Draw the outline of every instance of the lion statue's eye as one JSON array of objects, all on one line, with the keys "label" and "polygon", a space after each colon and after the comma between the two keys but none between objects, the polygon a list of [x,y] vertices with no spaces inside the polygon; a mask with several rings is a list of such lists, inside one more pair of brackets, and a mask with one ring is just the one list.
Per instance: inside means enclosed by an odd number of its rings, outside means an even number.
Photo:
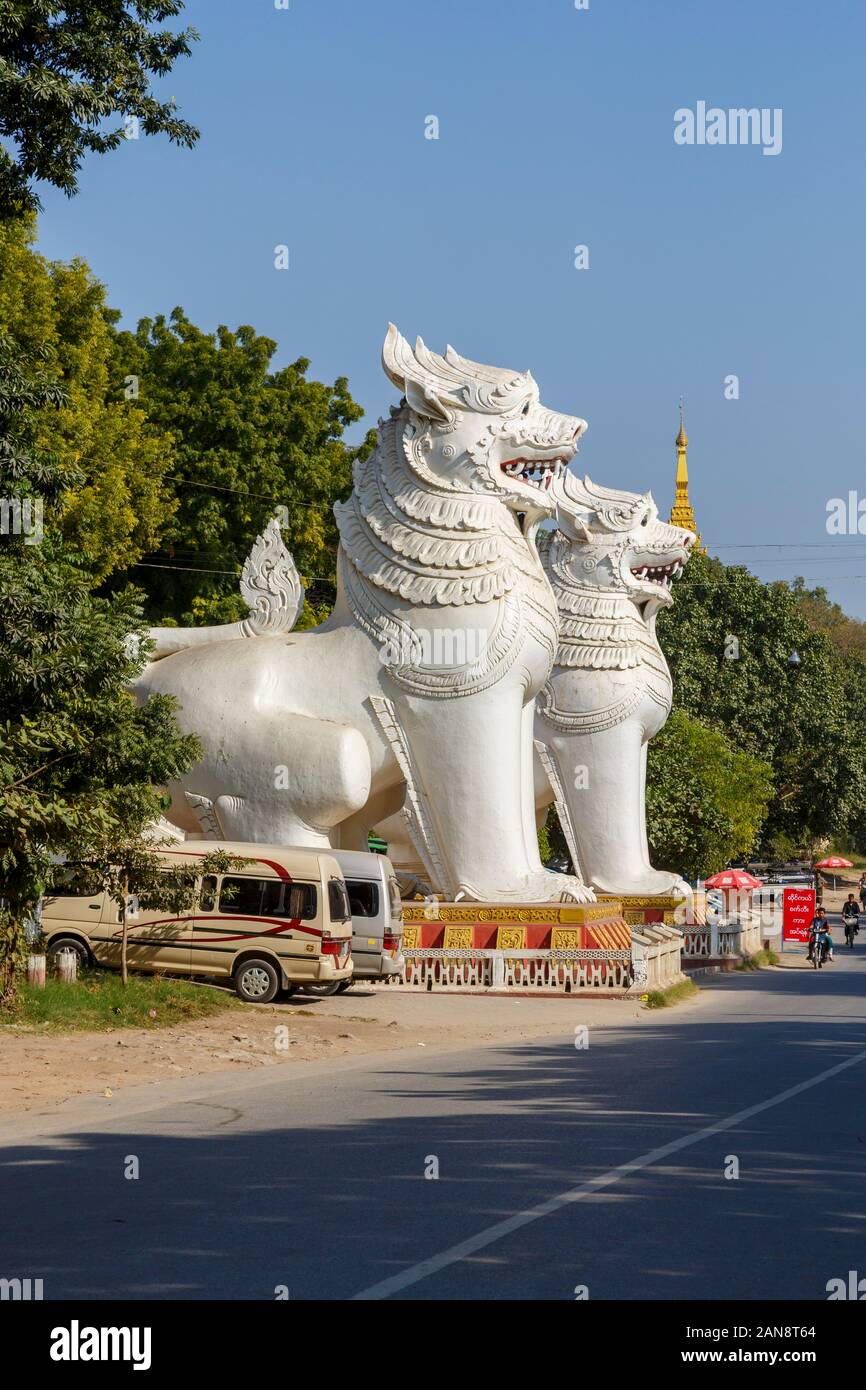
[{"label": "lion statue's eye", "polygon": [[531,401],[528,401],[525,405],[522,412],[523,415],[529,415],[531,408]]},{"label": "lion statue's eye", "polygon": [[649,515],[648,513],[643,516],[641,523],[642,526],[647,526],[649,521]]}]

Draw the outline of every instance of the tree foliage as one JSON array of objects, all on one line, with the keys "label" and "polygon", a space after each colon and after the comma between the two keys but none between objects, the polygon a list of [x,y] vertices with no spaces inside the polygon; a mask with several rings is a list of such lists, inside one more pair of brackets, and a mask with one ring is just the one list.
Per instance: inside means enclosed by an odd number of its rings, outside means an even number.
[{"label": "tree foliage", "polygon": [[31,499],[46,513],[45,533],[38,536],[5,526],[0,539],[0,859],[0,1007],[15,999],[27,927],[57,857],[83,860],[107,840],[128,840],[156,818],[162,806],[158,788],[193,765],[202,752],[196,738],[181,734],[173,716],[173,702],[160,697],[139,708],[128,688],[147,651],[140,605],[131,591],[100,599],[92,596],[90,575],[71,564],[56,515],[75,475],[72,454],[51,455],[44,447],[45,438],[58,439],[58,420],[69,407],[69,395],[56,376],[55,344],[40,339],[23,344],[0,321],[0,497],[6,503]]},{"label": "tree foliage", "polygon": [[749,852],[759,836],[773,793],[773,772],[767,762],[735,749],[727,737],[680,710],[674,710],[665,726],[649,745],[646,808],[648,837],[652,861],[658,867],[678,872],[691,880],[719,870],[736,857]]},{"label": "tree foliage", "polygon": [[50,262],[33,250],[35,220],[30,217],[0,223],[0,324],[19,346],[23,360],[39,361],[45,386],[55,385],[53,408],[32,417],[37,456],[50,459],[55,475],[68,479],[60,508],[51,518],[68,543],[67,552],[100,583],[111,574],[135,564],[147,550],[154,548],[170,521],[177,501],[162,479],[173,463],[173,441],[168,434],[153,429],[144,414],[115,390],[113,312],[106,307],[105,291],[83,262]]},{"label": "tree foliage", "polygon": [[138,380],[138,406],[158,432],[170,432],[176,441],[170,486],[175,490],[176,510],[159,552],[148,556],[147,565],[171,565],[173,572],[153,568],[144,574],[152,617],[207,623],[232,620],[246,614],[238,593],[237,574],[255,538],[277,509],[299,570],[307,580],[334,579],[337,541],[332,505],[350,491],[353,451],[341,441],[344,429],[363,415],[342,376],[331,386],[307,379],[309,360],[300,358],[285,368],[270,370],[277,343],[247,326],[208,333],[194,326],[179,307],[168,318],[142,319],[135,333],[121,332],[115,336],[115,394],[130,374]]},{"label": "tree foliage", "polygon": [[797,578],[791,586],[798,612],[812,630],[825,633],[842,655],[857,656],[866,663],[866,623],[847,615],[839,604],[832,602],[824,588],[807,589],[803,578]]},{"label": "tree foliage", "polygon": [[[191,864],[174,865],[159,852],[174,848],[174,842],[168,839],[143,840],[137,818],[127,827],[117,819],[111,822],[106,836],[100,840],[91,840],[88,850],[89,862],[75,867],[72,874],[66,866],[54,875],[54,889],[61,893],[71,887],[81,886],[91,893],[105,892],[115,905],[121,929],[121,975],[124,986],[128,979],[128,929],[141,910],[165,912],[173,916],[190,913],[195,904],[199,876],[226,874],[242,867],[252,861],[216,850]],[[233,889],[225,888],[222,893],[231,897]]]},{"label": "tree foliage", "polygon": [[674,677],[674,705],[727,737],[735,749],[770,762],[776,789],[763,830],[764,843],[782,835],[801,844],[811,839],[848,833],[861,816],[859,784],[866,757],[866,721],[853,658],[842,658],[827,636],[807,624],[789,587],[782,583],[764,584],[741,567],[727,567],[714,558],[694,555],[677,585],[675,605],[659,618],[658,631]]},{"label": "tree foliage", "polygon": [[85,153],[114,151],[128,135],[125,121],[135,121],[146,135],[165,133],[176,144],[192,146],[199,136],[194,127],[178,116],[173,100],[160,102],[151,89],[150,78],[169,75],[177,59],[188,54],[197,34],[191,27],[180,31],[153,28],[183,11],[182,0],[27,0],[0,0],[0,137],[10,143],[0,147],[0,218],[39,207],[34,183],[45,182],[72,196],[77,190],[77,174]]}]

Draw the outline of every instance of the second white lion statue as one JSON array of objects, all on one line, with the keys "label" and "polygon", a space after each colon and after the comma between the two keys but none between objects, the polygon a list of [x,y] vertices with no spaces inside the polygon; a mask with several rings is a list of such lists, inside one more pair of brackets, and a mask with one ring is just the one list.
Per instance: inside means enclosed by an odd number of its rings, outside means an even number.
[{"label": "second white lion statue", "polygon": [[598,891],[631,895],[689,893],[688,887],[677,874],[655,869],[650,862],[646,826],[647,745],[669,717],[672,698],[671,677],[655,632],[658,613],[672,602],[671,585],[686,563],[696,539],[692,532],[660,520],[653,497],[604,488],[569,475],[563,484],[571,505],[558,510],[558,529],[541,536],[540,551],[557,600],[560,631],[554,668],[535,705],[536,803],[542,813],[554,799],[574,864]]},{"label": "second white lion statue", "polygon": [[[671,585],[687,562],[696,537],[691,532],[661,520],[651,495],[604,488],[568,473],[561,482],[566,501],[557,508],[557,528],[539,533],[539,550],[557,601],[559,636],[554,668],[535,704],[535,793],[538,824],[543,824],[550,804],[555,804],[572,860],[585,882],[600,892],[628,895],[689,894],[689,887],[677,874],[652,867],[646,829],[647,744],[665,723],[671,708],[671,677],[655,632],[657,614],[672,602]],[[389,843],[389,855],[399,870],[420,877],[424,871],[399,815],[375,827]]]}]

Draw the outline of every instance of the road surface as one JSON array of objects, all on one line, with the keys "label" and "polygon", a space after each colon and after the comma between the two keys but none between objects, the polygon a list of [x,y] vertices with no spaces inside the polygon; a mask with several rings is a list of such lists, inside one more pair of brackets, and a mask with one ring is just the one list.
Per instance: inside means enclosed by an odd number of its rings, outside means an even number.
[{"label": "road surface", "polygon": [[592,1299],[824,1299],[828,1280],[866,1267],[866,945],[847,953],[836,928],[836,963],[820,972],[797,968],[703,978],[700,1000],[656,1015],[641,1028],[591,1031],[588,1049],[576,1049],[573,1035],[437,1055],[419,1050],[351,1061],[339,1071],[320,1065],[167,1083],[144,1101],[103,1114],[98,1102],[76,1103],[77,1123],[28,1120],[7,1123],[0,1152],[0,1276],[42,1277],[45,1298],[272,1299],[282,1286],[292,1299],[571,1299],[582,1285]]}]

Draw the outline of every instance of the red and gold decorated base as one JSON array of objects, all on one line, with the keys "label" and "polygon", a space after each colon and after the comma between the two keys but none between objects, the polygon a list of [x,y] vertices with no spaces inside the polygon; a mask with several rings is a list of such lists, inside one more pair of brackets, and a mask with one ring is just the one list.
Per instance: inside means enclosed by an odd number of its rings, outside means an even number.
[{"label": "red and gold decorated base", "polygon": [[620,908],[625,921],[629,926],[638,927],[658,923],[671,926],[679,925],[676,919],[677,908],[683,903],[684,899],[670,895],[615,895],[598,894],[598,905],[603,905],[611,909]]},{"label": "red and gold decorated base", "polygon": [[629,950],[631,945],[631,933],[619,899],[610,898],[595,904],[548,904],[504,905],[474,903],[404,902],[404,946],[411,949],[586,950]]}]

